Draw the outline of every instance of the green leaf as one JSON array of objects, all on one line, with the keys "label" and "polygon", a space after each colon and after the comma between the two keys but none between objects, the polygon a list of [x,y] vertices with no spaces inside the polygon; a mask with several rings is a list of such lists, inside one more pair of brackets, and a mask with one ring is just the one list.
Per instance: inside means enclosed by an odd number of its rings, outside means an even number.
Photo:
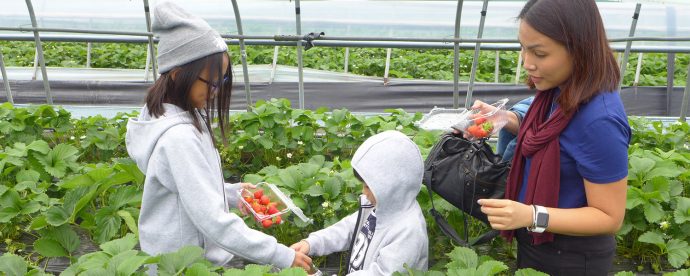
[{"label": "green leaf", "polygon": [[160,261],[158,267],[158,269],[171,274],[176,274],[189,265],[196,262],[204,259],[203,252],[204,252],[202,248],[195,246],[185,246],[175,252],[160,255]]},{"label": "green leaf", "polygon": [[690,269],[682,269],[684,270],[679,270],[672,272],[664,273],[663,276],[685,276],[690,275]]},{"label": "green leaf", "polygon": [[136,235],[138,238],[138,227],[136,222],[130,212],[124,210],[120,210],[116,212],[125,222],[130,231]]},{"label": "green leaf", "polygon": [[676,177],[681,174],[682,171],[678,169],[677,165],[671,161],[666,160],[662,161],[656,163],[655,167],[646,175],[646,179],[652,179],[656,177],[662,177],[671,179]]},{"label": "green leaf", "polygon": [[478,259],[477,254],[471,249],[464,247],[456,247],[452,252],[447,255],[450,257],[451,262],[447,263],[445,268],[452,269],[465,269],[467,268],[474,269],[477,267]]},{"label": "green leaf", "polygon": [[311,185],[304,193],[310,196],[315,197],[320,196],[324,194],[324,190],[321,186],[315,185]]},{"label": "green leaf", "polygon": [[39,173],[33,170],[23,170],[18,173],[17,174],[16,178],[17,182],[31,182],[35,183],[39,181],[40,177]]},{"label": "green leaf", "polygon": [[66,189],[72,189],[81,187],[85,187],[93,185],[95,182],[91,177],[85,174],[81,175],[77,175],[73,177],[71,177],[63,181],[59,184],[58,184],[61,188]]},{"label": "green leaf", "polygon": [[107,242],[100,245],[100,248],[105,252],[113,256],[117,255],[123,252],[133,249],[138,242],[136,237],[134,234],[128,233],[125,237]]},{"label": "green leaf", "polygon": [[25,215],[34,213],[39,211],[42,206],[39,202],[35,201],[29,201],[27,202],[22,207],[20,213]]},{"label": "green leaf", "polygon": [[636,275],[632,272],[626,271],[619,271],[621,272],[617,272],[614,276],[634,276]]},{"label": "green leaf", "polygon": [[295,180],[291,174],[286,170],[280,171],[279,178],[284,186],[289,188],[292,190],[296,190],[297,188],[297,184]]},{"label": "green leaf", "polygon": [[119,232],[121,225],[121,221],[120,217],[116,215],[116,211],[113,207],[109,206],[97,211],[95,217],[96,224],[95,239],[98,243],[103,243],[108,241],[112,238]]},{"label": "green leaf", "polygon": [[685,241],[674,239],[670,239],[667,245],[668,259],[669,263],[675,268],[679,268],[688,261],[688,259],[690,252],[690,248],[687,242]]},{"label": "green leaf", "polygon": [[327,179],[323,185],[325,195],[329,195],[324,197],[328,198],[326,199],[330,199],[337,198],[340,194],[342,185],[342,181],[338,178],[332,177]]},{"label": "green leaf", "polygon": [[288,268],[281,270],[278,274],[278,276],[307,276],[307,274],[304,269],[300,268]]},{"label": "green leaf", "polygon": [[196,263],[191,266],[187,269],[186,268],[185,275],[188,276],[209,276],[212,274],[211,273],[210,269],[206,266],[200,263]]},{"label": "green leaf", "polygon": [[126,276],[131,275],[144,265],[151,257],[146,256],[142,256],[136,255],[134,256],[128,256],[116,267],[117,275],[120,276]]},{"label": "green leaf", "polygon": [[656,232],[650,231],[646,232],[639,236],[638,241],[657,245],[659,248],[663,249],[667,246],[664,240],[662,235]]},{"label": "green leaf", "polygon": [[27,265],[23,258],[10,253],[6,253],[0,257],[0,272],[4,272],[8,276],[24,276],[27,272]]},{"label": "green leaf", "polygon": [[50,207],[45,214],[47,223],[53,226],[59,226],[67,222],[70,216],[70,214],[61,206],[56,206],[58,205]]},{"label": "green leaf", "polygon": [[77,157],[78,151],[74,146],[66,144],[57,144],[45,157],[37,156],[36,159],[43,165],[46,172],[55,177],[61,178],[65,175],[68,165],[75,161]]},{"label": "green leaf", "polygon": [[535,270],[531,268],[523,268],[525,269],[520,269],[516,271],[514,275],[517,276],[548,276],[548,274]]},{"label": "green leaf", "polygon": [[679,197],[678,199],[677,197],[677,204],[676,208],[673,213],[674,215],[675,222],[680,225],[688,221],[690,221],[690,198],[683,197]]},{"label": "green leaf", "polygon": [[[631,157],[629,161],[630,166],[629,175],[634,176],[633,179],[639,179],[635,176],[644,176],[654,167],[655,161],[649,158]],[[644,180],[644,177],[640,179],[640,180]]]},{"label": "green leaf", "polygon": [[665,214],[665,213],[662,207],[659,203],[655,202],[650,202],[644,205],[644,215],[648,222],[653,223],[659,221]]},{"label": "green leaf", "polygon": [[46,141],[42,140],[36,140],[34,141],[26,147],[27,150],[31,150],[39,152],[43,154],[48,154],[49,151],[50,153],[50,147],[48,143]]},{"label": "green leaf", "polygon": [[40,238],[34,242],[34,249],[40,254],[45,257],[64,257],[68,255],[64,248],[60,244],[59,242],[53,239],[45,238]]},{"label": "green leaf", "polygon": [[262,265],[250,264],[246,266],[245,265],[244,270],[238,269],[231,269],[225,270],[225,274],[224,272],[223,275],[230,276],[262,276],[270,271],[271,271],[271,266],[266,265]]},{"label": "green leaf", "polygon": [[69,253],[74,252],[78,248],[80,244],[80,240],[76,232],[68,225],[64,225],[50,230],[50,235],[46,236],[59,242],[62,247]]},{"label": "green leaf", "polygon": [[119,209],[127,205],[140,203],[142,199],[142,195],[141,190],[134,186],[123,186],[125,187],[120,187],[112,193],[110,194],[108,204],[115,209]]},{"label": "green leaf", "polygon": [[85,270],[90,270],[98,268],[105,268],[110,261],[112,257],[106,253],[102,251],[98,251],[90,253],[84,255],[79,258],[79,264],[78,268]]},{"label": "green leaf", "polygon": [[47,220],[45,216],[43,215],[36,217],[32,222],[30,226],[30,229],[34,230],[38,230],[48,226]]},{"label": "green leaf", "polygon": [[481,264],[477,269],[478,276],[479,275],[495,275],[500,273],[509,269],[508,266],[501,262],[493,260],[489,261],[487,261]]},{"label": "green leaf", "polygon": [[8,207],[0,209],[0,223],[8,223],[8,222],[19,214],[21,210],[15,207]]}]

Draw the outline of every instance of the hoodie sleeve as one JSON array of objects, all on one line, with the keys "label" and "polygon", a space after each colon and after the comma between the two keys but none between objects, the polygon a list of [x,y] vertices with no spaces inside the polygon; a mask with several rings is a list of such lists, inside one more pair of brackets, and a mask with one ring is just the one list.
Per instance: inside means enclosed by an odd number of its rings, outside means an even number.
[{"label": "hoodie sleeve", "polygon": [[316,256],[321,256],[330,254],[334,252],[339,252],[347,250],[350,244],[357,217],[357,213],[353,213],[334,224],[321,230],[311,233],[306,240],[309,244],[310,250],[309,255]]},{"label": "hoodie sleeve", "polygon": [[177,127],[169,130],[167,134],[159,141],[161,148],[161,159],[168,163],[170,179],[178,193],[180,204],[198,230],[225,250],[235,255],[260,263],[273,264],[281,268],[290,267],[296,252],[281,244],[273,237],[249,228],[240,217],[225,210],[225,203],[220,185],[226,186],[218,174],[212,167],[204,154],[203,146],[200,141],[205,137],[199,137],[196,132],[184,127]]},{"label": "hoodie sleeve", "polygon": [[[391,275],[395,273],[404,271],[404,263],[415,269],[415,265],[419,263],[421,259],[425,257],[421,252],[428,250],[428,243],[420,239],[420,235],[409,229],[405,229],[400,233],[388,233],[392,240],[384,241],[386,245],[379,248],[379,253],[366,269],[347,274],[354,276],[382,276]],[[423,270],[426,270],[426,263],[425,266]]]},{"label": "hoodie sleeve", "polygon": [[230,208],[237,208],[239,204],[239,196],[237,192],[241,187],[240,183],[225,183],[225,188],[226,198]]}]

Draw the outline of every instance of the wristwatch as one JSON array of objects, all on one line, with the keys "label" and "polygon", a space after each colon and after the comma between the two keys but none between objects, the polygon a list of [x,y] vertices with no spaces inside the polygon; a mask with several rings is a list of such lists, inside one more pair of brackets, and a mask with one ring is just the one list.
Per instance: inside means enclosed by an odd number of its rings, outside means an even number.
[{"label": "wristwatch", "polygon": [[531,232],[539,233],[543,233],[546,229],[548,225],[549,215],[547,210],[544,206],[534,205],[533,204],[534,211],[533,220],[533,224],[529,227],[527,227],[527,230]]}]

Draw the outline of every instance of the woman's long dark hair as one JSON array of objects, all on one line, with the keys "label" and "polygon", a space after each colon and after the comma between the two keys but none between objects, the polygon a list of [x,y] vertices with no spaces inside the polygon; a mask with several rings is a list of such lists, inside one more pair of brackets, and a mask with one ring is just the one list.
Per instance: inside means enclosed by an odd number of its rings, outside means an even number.
[{"label": "woman's long dark hair", "polygon": [[[565,46],[572,59],[573,65],[573,73],[565,83],[557,101],[565,113],[569,115],[575,112],[581,103],[585,103],[600,92],[617,90],[621,76],[619,69],[607,39],[602,19],[597,6],[594,0],[530,0],[524,6],[518,17],[540,33]],[[528,78],[527,85],[534,89],[534,83]]]},{"label": "woman's long dark hair", "polygon": [[[197,81],[202,71],[207,68],[209,73],[209,81],[214,82],[219,84],[218,91],[215,97],[208,97],[206,107],[202,110],[197,111],[204,114],[203,123],[208,130],[211,131],[211,123],[217,114],[218,123],[221,133],[222,141],[226,143],[226,137],[225,132],[229,122],[229,109],[232,90],[232,72],[231,63],[229,60],[226,76],[222,75],[223,67],[223,56],[228,54],[224,52],[221,52],[198,59],[186,64],[182,65],[162,74],[149,90],[146,99],[146,104],[150,115],[154,117],[161,117],[164,113],[163,103],[173,104],[192,114],[193,125],[201,132],[203,131],[199,116],[195,116],[194,109],[189,99],[189,96],[192,85]],[[206,85],[210,96],[212,92],[211,85]],[[223,81],[227,75],[228,81]],[[211,137],[215,140],[213,133],[211,133]],[[210,111],[214,108],[214,112]]]}]

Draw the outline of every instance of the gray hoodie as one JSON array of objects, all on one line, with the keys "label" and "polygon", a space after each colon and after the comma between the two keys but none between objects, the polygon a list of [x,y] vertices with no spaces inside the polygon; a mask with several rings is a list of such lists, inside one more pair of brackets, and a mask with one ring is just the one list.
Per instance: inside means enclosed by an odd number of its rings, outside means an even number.
[{"label": "gray hoodie", "polygon": [[[365,256],[363,269],[349,275],[390,275],[397,271],[404,271],[403,265],[420,270],[427,270],[428,262],[428,238],[426,228],[426,223],[416,197],[420,190],[423,176],[423,161],[418,147],[405,135],[396,131],[387,131],[370,137],[357,150],[352,160],[352,165],[369,187],[376,200],[376,222],[375,231]],[[348,250],[352,241],[353,231],[357,232],[374,208],[361,208],[360,221],[357,213],[351,214],[332,226],[310,234],[306,240],[310,246],[309,254],[319,256]]]},{"label": "gray hoodie", "polygon": [[151,255],[175,251],[184,246],[195,245],[204,248],[206,258],[217,265],[224,265],[236,255],[258,263],[273,264],[281,268],[289,267],[294,259],[295,252],[282,244],[277,243],[276,239],[261,232],[248,228],[243,219],[228,211],[230,206],[237,206],[238,198],[236,192],[240,185],[224,184],[219,155],[207,130],[200,132],[193,126],[190,113],[182,110],[175,105],[164,104],[165,114],[158,118],[151,118],[145,106],[142,110],[139,118],[130,118],[127,126],[126,145],[128,153],[135,161],[140,169],[146,176],[139,222],[140,245],[143,251]]}]

